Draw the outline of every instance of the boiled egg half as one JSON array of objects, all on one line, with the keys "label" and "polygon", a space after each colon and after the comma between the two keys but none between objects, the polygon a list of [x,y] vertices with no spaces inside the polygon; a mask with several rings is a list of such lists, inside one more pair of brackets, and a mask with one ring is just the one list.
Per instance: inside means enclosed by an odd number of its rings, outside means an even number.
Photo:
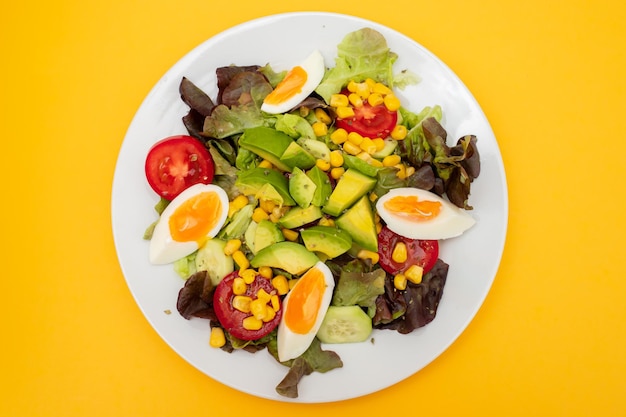
[{"label": "boiled egg half", "polygon": [[324,58],[317,49],[310,55],[299,65],[293,67],[271,93],[267,95],[261,107],[262,111],[272,114],[285,113],[292,109],[311,94],[319,84],[324,76],[325,68]]},{"label": "boiled egg half", "polygon": [[321,260],[304,273],[286,296],[283,302],[283,315],[277,331],[277,346],[279,361],[283,362],[297,357],[306,351],[311,344],[322,323],[323,319],[330,304],[335,284],[332,272]]},{"label": "boiled egg half", "polygon": [[221,187],[211,184],[195,184],[185,190],[172,200],[162,213],[160,218],[154,229],[149,248],[149,259],[154,264],[164,264],[173,262],[192,253],[201,247],[210,239],[216,235],[224,224],[228,214],[228,197],[226,193]]},{"label": "boiled egg half", "polygon": [[391,190],[377,201],[376,208],[380,217],[386,224],[389,229],[399,235],[413,239],[435,240],[451,238],[460,235],[475,224],[474,218],[465,211],[450,202],[431,192],[416,188],[406,187]]}]

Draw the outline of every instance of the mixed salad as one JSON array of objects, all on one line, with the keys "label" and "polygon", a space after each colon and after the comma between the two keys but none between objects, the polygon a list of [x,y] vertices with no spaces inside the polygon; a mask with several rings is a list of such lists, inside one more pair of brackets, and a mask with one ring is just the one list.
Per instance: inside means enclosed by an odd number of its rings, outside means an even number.
[{"label": "mixed salad", "polygon": [[298,382],[311,372],[326,372],[343,366],[342,359],[328,347],[340,343],[359,343],[370,339],[375,328],[406,334],[433,321],[442,296],[449,267],[439,256],[439,245],[473,227],[468,200],[472,183],[481,171],[476,137],[468,133],[450,147],[442,123],[443,111],[438,105],[417,110],[405,108],[395,92],[419,79],[409,71],[394,71],[396,56],[381,33],[367,27],[347,34],[338,45],[334,66],[327,66],[318,50],[290,70],[277,72],[270,65],[234,66],[216,68],[218,95],[213,99],[186,77],[180,81],[180,96],[190,109],[182,119],[187,132],[160,140],[147,153],[145,168],[147,181],[161,199],[155,208],[160,217],[147,229],[144,238],[150,241],[150,261],[155,264],[170,264],[185,281],[178,295],[177,309],[184,318],[206,318],[211,329],[210,345],[228,352],[266,350],[289,370],[275,388],[281,396],[298,397]]}]

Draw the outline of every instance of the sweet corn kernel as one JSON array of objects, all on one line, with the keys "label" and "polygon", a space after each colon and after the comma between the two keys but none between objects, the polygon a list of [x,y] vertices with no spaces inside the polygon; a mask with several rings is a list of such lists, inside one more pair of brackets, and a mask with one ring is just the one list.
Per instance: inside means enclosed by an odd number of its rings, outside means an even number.
[{"label": "sweet corn kernel", "polygon": [[305,118],[309,115],[311,110],[309,107],[305,106],[301,106],[298,110],[300,116],[304,118]]},{"label": "sweet corn kernel", "polygon": [[262,266],[258,268],[258,273],[263,277],[269,280],[270,279],[272,279],[273,275],[273,271],[271,267],[266,266]]},{"label": "sweet corn kernel", "polygon": [[375,144],[372,139],[365,137],[359,146],[360,146],[361,149],[369,154],[374,154],[377,150],[377,148]]},{"label": "sweet corn kernel", "polygon": [[394,286],[397,290],[405,290],[407,285],[407,278],[402,274],[398,274],[396,275],[395,275],[393,280]]},{"label": "sweet corn kernel", "polygon": [[252,215],[252,220],[258,223],[262,221],[262,220],[266,220],[269,219],[269,214],[264,210],[260,207],[256,207],[253,212]]},{"label": "sweet corn kernel", "polygon": [[266,306],[265,310],[265,314],[263,318],[262,317],[262,321],[267,323],[274,319],[276,315],[276,311],[274,309],[267,306]]},{"label": "sweet corn kernel", "polygon": [[330,172],[330,176],[334,179],[338,180],[345,172],[345,168],[341,167],[334,167],[336,168],[332,168]]},{"label": "sweet corn kernel", "polygon": [[418,265],[411,265],[404,273],[404,274],[409,281],[415,284],[417,284],[421,283],[423,275],[423,267],[422,267]]},{"label": "sweet corn kernel", "polygon": [[385,85],[379,82],[377,82],[372,88],[372,92],[380,94],[384,96],[392,93],[391,89]]},{"label": "sweet corn kernel", "polygon": [[329,125],[332,121],[332,120],[328,114],[321,108],[316,108],[314,111],[315,116],[318,121],[327,125]]},{"label": "sweet corn kernel", "polygon": [[259,207],[268,214],[274,212],[272,211],[276,208],[276,204],[274,201],[266,199],[261,199],[259,202]]},{"label": "sweet corn kernel", "polygon": [[318,225],[325,226],[335,226],[335,223],[333,219],[331,218],[323,216],[318,222]]},{"label": "sweet corn kernel", "polygon": [[397,140],[401,140],[405,139],[408,133],[408,132],[407,128],[403,125],[397,125],[391,130],[390,135],[393,139]]},{"label": "sweet corn kernel", "polygon": [[355,89],[354,93],[358,94],[362,99],[366,99],[370,96],[371,90],[368,84],[364,82],[360,82],[362,83],[356,83]]},{"label": "sweet corn kernel", "polygon": [[261,329],[263,325],[263,321],[253,316],[250,316],[245,318],[242,322],[242,326],[247,330],[257,330]]},{"label": "sweet corn kernel", "polygon": [[257,273],[254,269],[245,269],[243,270],[239,270],[239,276],[243,279],[246,284],[251,284],[255,281]]},{"label": "sweet corn kernel", "polygon": [[338,145],[343,143],[347,140],[348,134],[346,130],[342,128],[340,128],[335,130],[335,131],[331,133],[330,138],[332,142]]},{"label": "sweet corn kernel", "polygon": [[384,104],[388,111],[396,111],[400,108],[401,104],[399,99],[393,94],[387,94],[384,98]]},{"label": "sweet corn kernel", "polygon": [[327,171],[330,170],[331,166],[330,162],[322,159],[317,159],[316,162],[316,166],[323,171]]},{"label": "sweet corn kernel", "polygon": [[339,150],[332,150],[330,154],[330,163],[331,167],[340,167],[343,165],[344,161],[343,155],[341,151]]},{"label": "sweet corn kernel", "polygon": [[233,308],[244,313],[250,313],[251,309],[251,306],[252,298],[248,296],[239,295],[235,295],[233,298],[232,303]]},{"label": "sweet corn kernel", "polygon": [[265,317],[267,308],[267,302],[257,298],[257,299],[252,300],[250,303],[250,313],[256,318],[260,320],[261,320]]},{"label": "sweet corn kernel", "polygon": [[359,146],[349,141],[346,141],[343,145],[343,150],[347,153],[353,155],[357,155],[362,152],[362,151]]},{"label": "sweet corn kernel", "polygon": [[332,94],[330,100],[330,106],[335,107],[344,107],[348,106],[349,102],[347,96],[343,94]]},{"label": "sweet corn kernel", "polygon": [[270,301],[271,309],[276,312],[280,309],[280,300],[277,294],[273,294],[271,297]]},{"label": "sweet corn kernel", "polygon": [[354,117],[355,113],[352,107],[344,106],[340,106],[336,108],[336,113],[338,117],[343,119],[348,118]]},{"label": "sweet corn kernel", "polygon": [[233,217],[231,216],[249,203],[248,198],[244,195],[239,195],[229,203],[229,206],[228,217]]},{"label": "sweet corn kernel", "polygon": [[279,296],[280,295],[286,295],[289,290],[289,285],[285,276],[283,275],[276,275],[271,281],[273,286],[276,290]]},{"label": "sweet corn kernel", "polygon": [[237,265],[238,265],[240,270],[246,270],[249,266],[249,262],[247,258],[244,253],[240,250],[235,250],[232,254],[233,259]]},{"label": "sweet corn kernel", "polygon": [[289,290],[293,289],[293,288],[297,283],[299,279],[290,279],[288,282]]},{"label": "sweet corn kernel", "polygon": [[370,90],[371,92],[374,87],[376,83],[377,82],[370,78],[367,78],[364,82],[368,87]]},{"label": "sweet corn kernel", "polygon": [[374,138],[372,140],[375,146],[377,151],[380,151],[384,149],[386,144],[385,145],[385,140],[381,138]]},{"label": "sweet corn kernel", "polygon": [[352,93],[356,92],[358,87],[357,88],[358,83],[353,80],[351,80],[346,87],[348,91]]},{"label": "sweet corn kernel", "polygon": [[247,285],[244,280],[240,277],[236,277],[233,281],[233,293],[236,295],[242,295],[246,292],[247,288]]},{"label": "sweet corn kernel", "polygon": [[382,230],[383,226],[381,222],[377,222],[376,225],[376,232],[379,234]]},{"label": "sweet corn kernel", "polygon": [[312,124],[313,131],[316,136],[319,137],[326,135],[328,132],[328,125],[322,122],[318,121]]},{"label": "sweet corn kernel", "polygon": [[298,238],[299,237],[299,233],[296,231],[290,229],[284,228],[281,231],[286,240],[291,241],[296,241]]},{"label": "sweet corn kernel", "polygon": [[265,303],[267,303],[269,302],[271,298],[271,294],[270,294],[262,288],[256,293],[257,299],[261,300]]},{"label": "sweet corn kernel", "polygon": [[269,169],[271,169],[274,167],[272,163],[269,161],[264,159],[259,163],[258,167]]},{"label": "sweet corn kernel", "polygon": [[415,172],[415,168],[412,166],[407,166],[406,169],[406,174],[407,178],[414,174]]},{"label": "sweet corn kernel", "polygon": [[373,106],[377,106],[383,104],[384,100],[382,95],[378,93],[371,93],[367,99],[369,105]]},{"label": "sweet corn kernel", "polygon": [[270,214],[269,215],[269,220],[273,223],[278,223],[280,221],[280,217],[275,215],[273,212]]},{"label": "sweet corn kernel", "polygon": [[408,256],[407,253],[407,248],[405,243],[403,242],[397,242],[392,252],[392,259],[393,261],[398,263],[402,263],[406,262]]},{"label": "sweet corn kernel", "polygon": [[230,256],[240,249],[242,243],[240,239],[232,239],[228,241],[224,247],[224,254],[228,256]]},{"label": "sweet corn kernel", "polygon": [[373,192],[372,191],[369,195],[369,199],[371,202],[375,202],[378,198],[377,194]]},{"label": "sweet corn kernel", "polygon": [[225,345],[226,341],[225,339],[225,335],[223,329],[219,327],[213,327],[211,330],[209,341],[209,345],[212,347],[216,348],[220,348]]},{"label": "sweet corn kernel", "polygon": [[378,263],[379,259],[379,254],[376,252],[371,251],[363,249],[358,252],[357,257],[362,260],[369,259],[371,260],[373,264],[374,264]]},{"label": "sweet corn kernel", "polygon": [[382,163],[384,167],[393,167],[401,163],[401,159],[400,155],[399,155],[393,154],[395,155],[389,155],[383,158]]},{"label": "sweet corn kernel", "polygon": [[363,142],[363,136],[356,132],[349,132],[347,138],[349,142],[354,144],[358,146],[359,145]]},{"label": "sweet corn kernel", "polygon": [[399,164],[395,166],[398,170],[398,171],[396,174],[397,177],[401,179],[405,179],[406,177],[406,166],[403,164]]},{"label": "sweet corn kernel", "polygon": [[359,94],[355,93],[351,93],[348,97],[349,103],[358,108],[363,106],[363,99]]}]

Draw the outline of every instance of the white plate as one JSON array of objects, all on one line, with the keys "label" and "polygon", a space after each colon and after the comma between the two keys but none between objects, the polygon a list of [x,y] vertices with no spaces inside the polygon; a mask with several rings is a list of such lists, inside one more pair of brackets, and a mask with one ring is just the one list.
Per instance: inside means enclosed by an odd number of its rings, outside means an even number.
[{"label": "white plate", "polygon": [[[144,315],[163,340],[192,366],[221,383],[252,395],[275,400],[308,403],[337,401],[357,397],[378,391],[401,381],[419,371],[448,348],[468,325],[485,299],[498,269],[506,235],[508,202],[504,169],[496,139],[480,107],[464,85],[451,70],[434,55],[411,39],[380,24],[350,16],[318,12],[282,14],[260,18],[232,28],[208,40],[187,54],[167,72],[146,97],[130,125],[119,154],[112,189],[112,225],[119,261],[130,290]],[[470,199],[478,224],[461,237],[442,243],[440,257],[451,265],[447,283],[435,321],[407,336],[391,331],[374,331],[375,342],[325,347],[337,351],[345,366],[325,374],[313,373],[299,383],[299,398],[292,400],[278,395],[274,389],[288,371],[264,350],[255,354],[244,352],[226,353],[208,346],[209,330],[208,321],[199,319],[185,320],[176,311],[177,294],[183,283],[170,266],[152,266],[148,260],[148,243],[142,239],[145,228],[156,218],[153,207],[157,199],[144,178],[144,159],[152,143],[168,135],[186,133],[180,118],[189,110],[179,97],[178,86],[184,75],[215,99],[215,67],[233,64],[245,65],[270,63],[275,70],[289,69],[315,49],[321,49],[328,66],[333,66],[337,45],[347,33],[364,27],[372,27],[385,36],[391,49],[399,55],[395,70],[408,68],[420,76],[422,82],[401,92],[401,100],[407,108],[418,111],[427,105],[441,104],[445,115],[443,123],[452,142],[466,134],[476,134],[482,163],[482,174],[473,184]]]}]

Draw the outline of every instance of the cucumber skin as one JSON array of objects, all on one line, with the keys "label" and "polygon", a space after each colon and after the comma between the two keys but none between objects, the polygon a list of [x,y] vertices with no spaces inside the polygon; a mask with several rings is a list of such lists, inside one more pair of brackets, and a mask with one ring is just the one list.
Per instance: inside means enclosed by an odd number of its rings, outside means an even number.
[{"label": "cucumber skin", "polygon": [[362,342],[368,339],[372,332],[372,325],[371,318],[358,306],[330,306],[327,311],[321,326],[317,333],[317,337],[322,343],[331,344],[357,343]]}]

